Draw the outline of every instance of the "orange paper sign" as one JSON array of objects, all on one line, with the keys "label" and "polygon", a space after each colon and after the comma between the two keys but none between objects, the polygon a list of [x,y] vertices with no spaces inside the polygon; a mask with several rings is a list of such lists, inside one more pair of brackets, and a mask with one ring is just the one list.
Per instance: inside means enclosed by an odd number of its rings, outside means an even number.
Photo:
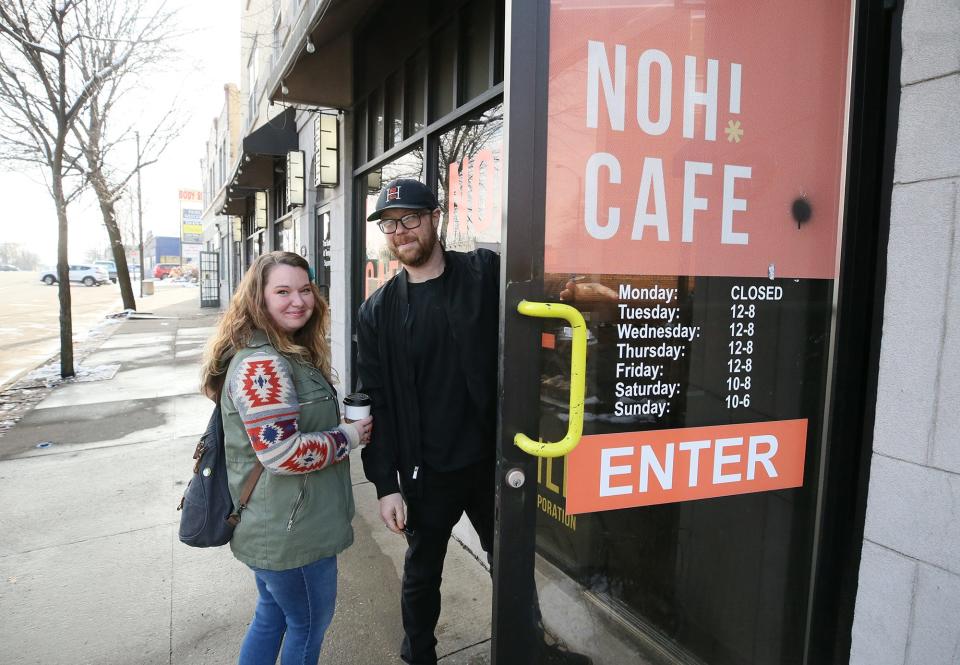
[{"label": "orange paper sign", "polygon": [[548,273],[608,273],[627,274],[813,278],[835,278],[843,186],[847,77],[850,48],[850,3],[825,0],[798,2],[613,3],[587,0],[553,0],[551,5],[547,155],[545,269]]},{"label": "orange paper sign", "polygon": [[584,436],[567,458],[568,469],[566,505],[567,515],[797,487],[802,485],[807,431],[807,419]]}]

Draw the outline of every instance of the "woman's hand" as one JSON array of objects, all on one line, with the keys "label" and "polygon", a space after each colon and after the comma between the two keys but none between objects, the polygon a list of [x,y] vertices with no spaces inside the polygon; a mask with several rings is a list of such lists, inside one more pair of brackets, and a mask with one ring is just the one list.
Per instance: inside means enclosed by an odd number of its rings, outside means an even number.
[{"label": "woman's hand", "polygon": [[365,418],[351,422],[344,421],[344,425],[352,426],[356,431],[358,433],[360,445],[363,446],[369,443],[371,438],[373,418],[371,415]]}]

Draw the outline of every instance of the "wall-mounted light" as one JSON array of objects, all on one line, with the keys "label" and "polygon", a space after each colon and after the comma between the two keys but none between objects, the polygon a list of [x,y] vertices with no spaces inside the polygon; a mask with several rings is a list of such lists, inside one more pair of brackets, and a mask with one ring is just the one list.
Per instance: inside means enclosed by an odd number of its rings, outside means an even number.
[{"label": "wall-mounted light", "polygon": [[251,157],[248,155],[244,155],[244,160],[247,164],[248,163],[251,161]]},{"label": "wall-mounted light", "polygon": [[281,82],[281,93],[285,96],[289,94],[289,89],[286,85],[285,82]]},{"label": "wall-mounted light", "polygon": [[307,39],[305,46],[305,49],[308,54],[312,54],[316,52],[316,48],[314,45],[311,40]]},{"label": "wall-mounted light", "polygon": [[338,146],[339,140],[338,119],[336,115],[328,114],[318,114],[315,121],[315,145],[316,149],[315,162],[315,185],[331,187],[338,185],[338,157],[339,153]]},{"label": "wall-mounted light", "polygon": [[267,193],[263,191],[257,191],[255,194],[255,229],[265,229],[267,226]]},{"label": "wall-mounted light", "polygon": [[303,206],[305,202],[304,180],[305,176],[305,155],[303,151],[295,150],[287,153],[286,170],[286,197],[288,207],[299,206]]}]

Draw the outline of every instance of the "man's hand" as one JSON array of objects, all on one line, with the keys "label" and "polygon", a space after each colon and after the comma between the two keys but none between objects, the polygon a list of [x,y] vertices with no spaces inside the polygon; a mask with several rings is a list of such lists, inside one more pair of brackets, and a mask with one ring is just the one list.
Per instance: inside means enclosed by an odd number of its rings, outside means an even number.
[{"label": "man's hand", "polygon": [[583,277],[577,277],[567,281],[559,295],[561,300],[567,302],[577,302],[582,304],[593,303],[617,302],[618,296],[617,292],[602,283],[590,282],[583,282]]},{"label": "man's hand", "polygon": [[393,493],[380,498],[379,502],[381,518],[388,529],[397,534],[401,534],[406,525],[405,522],[405,510],[403,500],[400,493]]}]

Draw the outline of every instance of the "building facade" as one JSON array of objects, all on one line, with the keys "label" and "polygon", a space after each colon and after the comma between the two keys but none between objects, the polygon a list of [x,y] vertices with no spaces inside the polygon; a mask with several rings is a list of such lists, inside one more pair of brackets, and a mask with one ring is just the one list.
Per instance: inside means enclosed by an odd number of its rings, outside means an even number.
[{"label": "building facade", "polygon": [[863,540],[850,663],[904,664],[960,662],[960,553],[960,517],[955,504],[960,488],[960,443],[956,405],[960,392],[960,242],[960,38],[960,4],[947,0],[903,2],[901,32],[891,37],[902,49],[898,79],[891,83],[899,90],[899,109],[885,265],[886,271],[876,402]]},{"label": "building facade", "polygon": [[[546,630],[596,663],[749,663],[960,663],[960,519],[953,505],[960,486],[960,441],[953,435],[960,366],[953,342],[960,310],[956,272],[960,215],[960,10],[952,0],[784,3],[653,3],[336,0],[251,1],[244,4],[240,138],[220,213],[231,216],[232,260],[242,269],[264,250],[285,249],[306,256],[331,304],[333,363],[343,391],[354,387],[354,316],[361,302],[399,270],[376,226],[364,220],[382,185],[395,177],[415,177],[436,188],[442,210],[440,236],[448,250],[492,249],[502,255],[501,399],[493,650],[495,663],[528,662],[529,605],[538,597]],[[580,287],[582,324],[529,319],[516,312],[521,299],[559,303]],[[524,431],[545,441],[566,440],[576,420],[584,435],[575,449],[555,457],[531,456],[513,444]],[[583,327],[584,400],[576,406],[569,361]]]},{"label": "building facade", "polygon": [[224,87],[224,103],[220,113],[212,122],[201,165],[203,187],[202,242],[204,251],[217,253],[217,290],[221,304],[227,303],[238,282],[241,271],[234,248],[239,239],[234,236],[230,218],[220,214],[227,192],[228,177],[237,159],[237,149],[241,131],[240,92],[236,85],[227,83]]}]

